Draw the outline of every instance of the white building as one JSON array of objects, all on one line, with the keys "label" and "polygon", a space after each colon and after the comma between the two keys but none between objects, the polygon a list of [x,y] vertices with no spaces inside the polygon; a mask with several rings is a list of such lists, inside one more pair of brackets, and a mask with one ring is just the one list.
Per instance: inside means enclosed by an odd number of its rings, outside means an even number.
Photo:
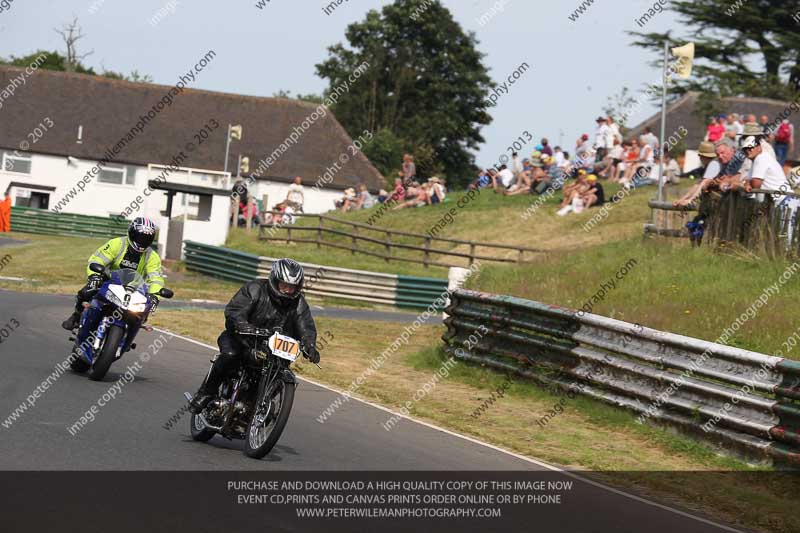
[{"label": "white building", "polygon": [[[13,95],[3,100],[0,115],[0,193],[11,186],[12,204],[83,215],[132,217],[142,212],[169,225],[167,217],[167,194],[162,190],[146,190],[167,165],[166,184],[203,188],[203,195],[178,192],[170,216],[191,219],[214,225],[215,229],[194,232],[191,238],[212,244],[223,244],[228,230],[215,227],[225,225],[221,215],[222,190],[231,190],[239,156],[249,158],[251,171],[262,170],[249,187],[250,195],[260,200],[267,194],[268,208],[284,199],[294,176],[302,176],[305,187],[305,213],[328,212],[345,189],[364,182],[371,191],[382,187],[382,176],[360,152],[353,156],[352,140],[327,109],[303,101],[246,96],[189,89],[179,92],[173,87],[129,82],[82,74],[37,70],[16,87]],[[0,65],[0,89],[8,87],[23,74],[24,69]],[[242,138],[231,142],[226,174],[225,159],[228,124],[242,125]],[[203,196],[215,197],[213,209],[204,204]],[[314,189],[315,182],[324,186]]]}]

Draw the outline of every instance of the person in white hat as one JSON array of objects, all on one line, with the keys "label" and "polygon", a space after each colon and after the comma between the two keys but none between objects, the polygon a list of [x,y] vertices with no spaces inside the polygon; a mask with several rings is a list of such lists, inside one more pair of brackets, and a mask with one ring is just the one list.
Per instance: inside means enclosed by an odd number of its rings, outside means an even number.
[{"label": "person in white hat", "polygon": [[[764,151],[761,140],[758,136],[751,135],[742,137],[742,148],[748,159],[752,161],[752,166],[744,184],[745,191],[749,193],[756,189],[772,191],[772,199],[777,208],[781,213],[782,227],[788,227],[787,240],[791,242],[795,220],[800,202],[796,197],[785,194],[793,192],[792,187],[784,172],[783,168],[776,158]],[[763,197],[759,194],[756,199],[763,202]],[[788,221],[788,225],[784,223]]]}]

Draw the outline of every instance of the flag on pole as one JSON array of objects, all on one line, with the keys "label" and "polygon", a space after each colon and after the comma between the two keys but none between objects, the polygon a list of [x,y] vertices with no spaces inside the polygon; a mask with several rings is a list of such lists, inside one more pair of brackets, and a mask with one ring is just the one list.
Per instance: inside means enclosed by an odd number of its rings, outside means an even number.
[{"label": "flag on pole", "polygon": [[241,140],[242,138],[242,127],[241,125],[237,125],[235,126],[231,126],[230,129],[230,139],[233,140]]},{"label": "flag on pole", "polygon": [[695,43],[689,43],[680,47],[672,48],[672,55],[679,59],[678,64],[675,70],[676,74],[685,80],[691,76],[692,69],[695,50]]}]

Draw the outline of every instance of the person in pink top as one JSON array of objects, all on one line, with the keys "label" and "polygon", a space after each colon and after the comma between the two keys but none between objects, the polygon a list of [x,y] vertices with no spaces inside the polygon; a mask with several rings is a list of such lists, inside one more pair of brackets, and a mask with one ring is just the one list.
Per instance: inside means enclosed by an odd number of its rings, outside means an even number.
[{"label": "person in pink top", "polygon": [[712,117],[711,122],[707,128],[707,141],[714,143],[718,142],[725,134],[725,116],[720,116],[715,119]]}]

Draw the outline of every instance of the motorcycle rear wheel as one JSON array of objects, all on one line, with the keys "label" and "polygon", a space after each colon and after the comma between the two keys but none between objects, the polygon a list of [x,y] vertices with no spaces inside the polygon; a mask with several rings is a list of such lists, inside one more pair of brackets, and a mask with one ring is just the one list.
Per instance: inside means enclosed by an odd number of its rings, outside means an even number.
[{"label": "motorcycle rear wheel", "polygon": [[248,457],[260,459],[267,455],[275,445],[280,437],[288,421],[293,403],[296,385],[278,380],[273,388],[268,391],[269,395],[266,405],[271,407],[265,419],[262,406],[258,408],[251,420],[248,428],[243,451]]},{"label": "motorcycle rear wheel", "polygon": [[115,358],[125,332],[123,328],[117,325],[113,325],[108,328],[105,336],[101,352],[88,372],[89,379],[96,381],[100,381],[104,378]]}]

